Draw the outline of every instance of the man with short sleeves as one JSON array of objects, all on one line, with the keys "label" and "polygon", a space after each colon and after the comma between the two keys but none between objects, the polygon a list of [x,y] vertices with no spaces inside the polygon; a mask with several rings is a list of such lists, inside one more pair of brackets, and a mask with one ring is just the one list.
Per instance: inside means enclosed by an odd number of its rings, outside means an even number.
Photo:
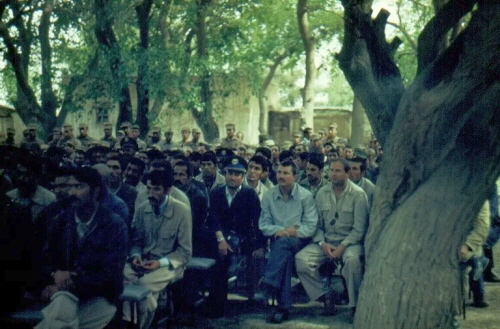
[{"label": "man with short sleeves", "polygon": [[256,294],[255,299],[267,302],[271,294],[277,293],[278,308],[268,317],[268,322],[275,323],[280,323],[288,319],[292,305],[291,284],[295,254],[307,244],[316,230],[318,218],[316,207],[311,193],[296,183],[297,167],[293,161],[286,160],[279,165],[277,175],[278,185],[273,187],[265,194],[261,203],[262,210],[259,220],[259,227],[264,235],[272,238],[271,247],[263,279],[264,290],[262,295]]},{"label": "man with short sleeves", "polygon": [[349,162],[344,159],[335,159],[330,166],[330,179],[332,183],[327,185],[320,190],[316,197],[316,203],[319,215],[318,229],[313,238],[313,242],[296,255],[296,266],[299,277],[307,293],[311,300],[316,300],[322,297],[325,303],[325,314],[330,315],[335,314],[334,306],[335,302],[335,295],[328,290],[319,274],[319,268],[327,259],[342,260],[342,268],[341,273],[345,280],[349,301],[347,306],[352,308],[354,314],[363,273],[360,258],[363,253],[363,241],[367,226],[368,210],[368,201],[365,192],[355,184],[349,180]]}]

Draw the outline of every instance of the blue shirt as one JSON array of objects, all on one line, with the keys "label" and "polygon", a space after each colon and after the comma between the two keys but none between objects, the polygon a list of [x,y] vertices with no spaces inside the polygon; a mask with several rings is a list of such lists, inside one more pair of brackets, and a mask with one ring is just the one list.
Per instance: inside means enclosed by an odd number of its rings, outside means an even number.
[{"label": "blue shirt", "polygon": [[297,237],[302,238],[307,238],[312,236],[316,231],[318,220],[318,215],[315,203],[311,192],[295,183],[290,194],[288,200],[284,200],[280,189],[278,185],[273,187],[266,192],[263,197],[261,203],[261,214],[259,220],[259,228],[265,236],[273,236],[277,231],[292,227],[297,227]]}]

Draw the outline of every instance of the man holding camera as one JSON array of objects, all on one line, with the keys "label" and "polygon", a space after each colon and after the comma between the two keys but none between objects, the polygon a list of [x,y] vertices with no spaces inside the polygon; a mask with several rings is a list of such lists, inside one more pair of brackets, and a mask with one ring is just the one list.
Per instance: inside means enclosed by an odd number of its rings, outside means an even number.
[{"label": "man holding camera", "polygon": [[296,269],[303,286],[311,300],[322,298],[325,304],[325,315],[332,315],[336,314],[334,306],[337,296],[325,285],[319,272],[320,265],[329,260],[337,261],[342,266],[341,273],[345,280],[349,300],[348,307],[352,308],[352,315],[354,315],[359,289],[362,279],[362,267],[360,258],[363,253],[363,239],[367,228],[368,208],[368,201],[365,192],[355,184],[349,180],[350,164],[344,159],[335,159],[330,166],[329,176],[332,183],[325,186],[318,191],[315,199],[319,216],[318,228],[311,244],[302,249],[296,256]]}]

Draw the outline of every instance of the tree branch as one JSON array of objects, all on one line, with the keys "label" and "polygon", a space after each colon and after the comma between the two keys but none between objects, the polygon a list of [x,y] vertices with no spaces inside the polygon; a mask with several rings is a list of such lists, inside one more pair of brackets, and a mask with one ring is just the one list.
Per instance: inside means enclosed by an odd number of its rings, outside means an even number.
[{"label": "tree branch", "polygon": [[418,37],[418,49],[417,47],[418,63],[417,74],[423,71],[426,66],[436,59],[440,52],[439,46],[448,31],[456,25],[464,15],[471,11],[478,0],[450,0],[439,9],[436,14],[427,24]]},{"label": "tree branch", "polygon": [[385,28],[389,14],[386,10],[382,10],[373,21],[370,16],[370,10],[363,10],[362,5],[344,0],[345,11],[344,18],[344,42],[341,52],[337,56],[339,64],[352,88],[364,107],[377,137],[383,146],[390,131],[397,111],[399,102],[405,90],[399,70],[393,60],[394,51],[401,44],[401,40],[397,38],[390,43],[386,43]]},{"label": "tree branch", "polygon": [[416,53],[417,49],[417,44],[410,35],[404,26],[391,22],[386,23],[388,24],[395,27],[396,28],[401,32],[402,32],[406,39],[409,43],[412,48]]}]

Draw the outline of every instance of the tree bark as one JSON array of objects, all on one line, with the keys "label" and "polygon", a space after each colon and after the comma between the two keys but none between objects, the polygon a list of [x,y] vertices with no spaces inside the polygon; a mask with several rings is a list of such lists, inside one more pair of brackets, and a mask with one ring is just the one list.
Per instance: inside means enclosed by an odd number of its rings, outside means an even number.
[{"label": "tree bark", "polygon": [[119,114],[117,122],[117,129],[122,122],[132,122],[133,118],[132,113],[132,107],[130,93],[128,85],[128,80],[125,68],[121,58],[121,50],[113,30],[113,21],[111,4],[109,0],[95,0],[95,10],[96,18],[95,31],[96,37],[100,45],[108,57],[111,74],[113,81],[113,89],[119,103]]},{"label": "tree bark", "polygon": [[364,144],[365,119],[364,110],[361,103],[355,95],[353,101],[352,113],[351,130],[350,145],[356,148],[357,147]]},{"label": "tree bark", "polygon": [[46,0],[44,4],[39,26],[39,36],[41,51],[41,64],[42,68],[41,81],[41,90],[42,112],[47,114],[47,121],[43,123],[44,130],[48,133],[53,129],[56,123],[57,119],[56,120],[57,99],[54,93],[52,83],[52,48],[50,43],[49,32],[51,24],[50,21],[54,5],[53,0]]},{"label": "tree bark", "polygon": [[274,77],[277,69],[283,60],[292,54],[296,50],[292,48],[286,52],[277,56],[272,64],[269,68],[268,74],[267,74],[261,87],[258,94],[259,108],[259,130],[260,134],[267,134],[268,130],[268,111],[266,101],[266,92]]},{"label": "tree bark", "polygon": [[202,108],[201,112],[196,106],[191,106],[191,111],[198,125],[202,130],[205,140],[211,141],[219,137],[219,132],[217,124],[213,116],[212,98],[212,92],[210,86],[211,74],[207,67],[208,56],[207,39],[206,23],[207,7],[211,4],[211,0],[197,0],[196,27],[197,49],[197,55],[204,66],[200,79],[200,89],[199,96]]},{"label": "tree bark", "polygon": [[152,6],[152,0],[145,0],[139,5],[135,7],[138,21],[140,39],[139,44],[138,61],[138,73],[136,82],[137,88],[137,124],[139,125],[142,136],[147,136],[149,129],[149,122],[148,118],[149,106],[149,84],[148,80],[149,68],[149,58],[148,54],[149,42],[149,34],[150,14]]},{"label": "tree bark", "polygon": [[[353,328],[400,328],[417,329],[450,328],[457,311],[460,287],[460,279],[458,251],[463,243],[481,206],[487,198],[487,191],[494,183],[499,174],[500,150],[497,146],[500,139],[500,106],[497,101],[500,96],[500,48],[490,46],[497,43],[500,30],[500,3],[479,2],[466,29],[441,54],[437,50],[435,40],[455,26],[443,16],[457,20],[467,13],[458,5],[459,1],[450,0],[436,14],[419,37],[420,42],[433,46],[418,54],[425,57],[417,77],[408,90],[393,87],[400,85],[400,77],[390,55],[391,47],[381,40],[380,33],[384,19],[372,21],[350,2],[344,1],[346,12],[346,34],[341,57],[341,67],[354,90],[367,110],[372,126],[382,136],[384,148],[384,160],[376,187],[370,218],[370,224],[365,243],[366,271],[360,294]],[[374,102],[364,96],[380,93],[385,96]],[[390,130],[385,132],[383,128],[388,126],[385,120],[390,120]],[[372,107],[377,101],[381,105],[377,111]],[[355,56],[343,57],[348,53]]]},{"label": "tree bark", "polygon": [[308,0],[298,0],[297,7],[297,15],[299,30],[304,47],[306,56],[305,63],[306,73],[304,86],[302,90],[302,95],[303,101],[301,111],[302,120],[306,126],[314,129],[314,123],[313,119],[314,117],[315,85],[317,72],[315,62],[315,51],[316,41],[310,30],[308,18]]}]

